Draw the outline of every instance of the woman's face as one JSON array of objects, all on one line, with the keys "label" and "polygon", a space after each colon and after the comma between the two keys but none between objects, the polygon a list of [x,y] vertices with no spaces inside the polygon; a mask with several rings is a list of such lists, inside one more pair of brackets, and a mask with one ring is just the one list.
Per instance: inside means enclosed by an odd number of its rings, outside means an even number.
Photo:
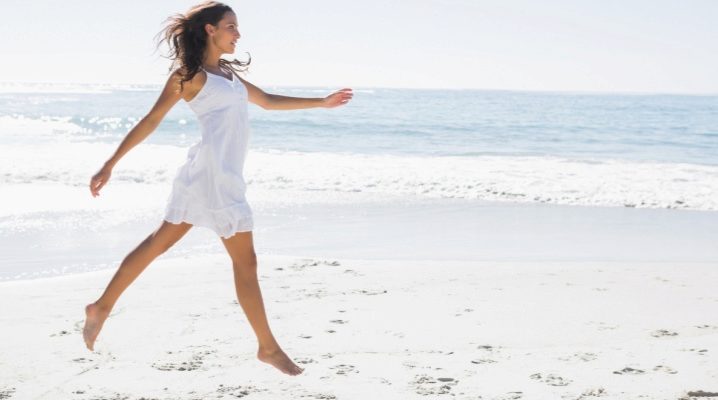
[{"label": "woman's face", "polygon": [[220,49],[221,53],[234,53],[235,51],[236,43],[241,36],[238,30],[238,26],[236,16],[233,12],[227,11],[217,25],[212,27],[213,34],[210,32],[210,39],[215,46]]}]

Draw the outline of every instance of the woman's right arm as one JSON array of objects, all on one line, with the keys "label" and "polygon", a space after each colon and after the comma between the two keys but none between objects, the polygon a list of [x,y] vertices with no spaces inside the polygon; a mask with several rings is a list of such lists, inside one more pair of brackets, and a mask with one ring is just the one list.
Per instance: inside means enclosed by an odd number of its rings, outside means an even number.
[{"label": "woman's right arm", "polygon": [[[99,196],[100,189],[109,181],[112,170],[119,160],[135,146],[140,143],[145,139],[155,130],[169,110],[182,98],[182,92],[179,92],[179,72],[175,71],[169,77],[163,90],[155,104],[148,114],[139,121],[128,133],[118,147],[114,154],[106,161],[101,169],[91,178],[90,189],[93,197]],[[185,82],[184,89],[186,93],[190,82]]]}]

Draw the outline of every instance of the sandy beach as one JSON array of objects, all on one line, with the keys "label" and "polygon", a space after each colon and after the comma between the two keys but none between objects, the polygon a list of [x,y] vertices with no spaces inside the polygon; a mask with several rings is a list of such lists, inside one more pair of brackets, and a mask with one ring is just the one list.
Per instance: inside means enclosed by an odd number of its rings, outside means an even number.
[{"label": "sandy beach", "polygon": [[[197,128],[186,109],[168,117],[166,129],[124,158],[99,199],[89,196],[87,179],[136,120],[135,96],[150,102],[157,92],[128,90],[111,94],[6,95],[3,105],[22,117],[0,116],[2,201],[0,213],[0,400],[35,400],[362,399],[622,399],[668,400],[718,397],[718,290],[718,223],[715,154],[709,145],[714,115],[712,98],[654,98],[437,91],[445,101],[420,102],[424,107],[444,107],[444,114],[412,108],[426,92],[368,90],[355,110],[331,119],[306,113],[288,120],[257,114],[256,148],[248,161],[248,200],[255,214],[254,240],[267,312],[279,343],[306,371],[292,378],[256,360],[256,340],[236,299],[229,257],[214,232],[198,226],[155,262],[120,299],[100,335],[94,353],[85,349],[81,334],[85,305],[97,299],[124,256],[159,225],[172,179]],[[671,127],[657,148],[655,134],[638,141],[633,123],[615,131],[604,122],[630,120],[638,114],[643,121]],[[453,121],[472,114],[463,129],[448,128],[432,119],[435,114]],[[672,141],[685,131],[695,132],[690,153]],[[558,109],[587,114],[585,121],[564,120]],[[683,128],[700,105],[706,119]],[[44,101],[52,101],[53,120],[45,120]],[[365,127],[366,119],[382,117],[383,125]],[[471,111],[493,103],[495,114]],[[635,155],[636,159],[613,160],[615,154]],[[595,141],[594,132],[606,132],[605,142]],[[522,103],[535,111],[516,114]],[[535,122],[532,115],[557,118]],[[511,127],[534,127],[518,133]],[[390,114],[394,104],[407,104]],[[447,154],[434,154],[436,144]]]},{"label": "sandy beach", "polygon": [[[333,2],[248,1],[235,4],[189,1],[104,2],[6,1],[0,44],[5,61],[0,82],[0,400],[718,400],[718,74],[718,1],[670,2],[403,1]],[[117,294],[145,262],[176,240],[116,299]],[[263,303],[272,333],[268,335],[254,280],[254,253]],[[258,360],[258,341],[238,299],[248,311],[262,339],[262,358],[279,367]],[[128,255],[126,268],[106,296],[102,293]],[[162,228],[164,220],[197,224],[179,239],[188,226]],[[252,234],[224,242],[219,239],[252,229]],[[114,304],[95,342],[94,330]],[[298,365],[290,365],[271,339]]]},{"label": "sandy beach", "polygon": [[306,371],[298,377],[288,377],[255,359],[256,341],[235,297],[228,255],[171,256],[167,253],[156,260],[119,301],[98,340],[95,353],[85,349],[82,341],[83,305],[98,294],[114,271],[107,270],[50,278],[0,283],[2,340],[0,344],[0,398],[7,399],[350,399],[421,399],[430,398],[483,399],[682,399],[718,396],[718,295],[715,289],[718,272],[714,263],[640,262],[552,262],[373,260],[297,257],[259,254],[260,280],[272,328],[285,349]]}]

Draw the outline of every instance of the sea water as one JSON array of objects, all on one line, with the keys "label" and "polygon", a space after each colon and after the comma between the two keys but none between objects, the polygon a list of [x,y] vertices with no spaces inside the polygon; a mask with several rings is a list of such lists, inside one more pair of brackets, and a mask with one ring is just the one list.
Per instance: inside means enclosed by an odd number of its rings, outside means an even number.
[{"label": "sea water", "polygon": [[[718,210],[718,96],[564,93],[461,90],[357,89],[350,104],[334,109],[271,111],[250,105],[251,136],[245,176],[251,205],[261,208],[263,199],[287,204],[328,203],[363,204],[380,199],[413,198],[548,204],[685,210],[709,212]],[[201,139],[194,113],[181,100],[166,116],[155,132],[120,161],[100,198],[92,199],[87,188],[90,179],[130,130],[152,108],[162,88],[156,85],[5,84],[0,84],[0,235],[8,264],[23,259],[18,244],[50,235],[59,255],[68,245],[57,232],[69,232],[74,244],[80,231],[90,234],[82,240],[92,244],[94,235],[159,216],[177,169],[184,161],[188,147]],[[328,88],[265,88],[269,92],[291,96],[321,97],[331,92]],[[102,258],[82,262],[96,266]],[[34,245],[40,251],[47,243]],[[33,270],[46,268],[38,263]]]}]

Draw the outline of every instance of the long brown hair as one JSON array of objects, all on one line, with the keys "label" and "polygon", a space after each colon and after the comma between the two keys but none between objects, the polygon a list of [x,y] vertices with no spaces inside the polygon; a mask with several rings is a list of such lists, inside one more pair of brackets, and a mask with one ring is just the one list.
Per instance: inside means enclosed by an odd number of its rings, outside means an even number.
[{"label": "long brown hair", "polygon": [[[170,52],[166,58],[172,60],[169,71],[179,67],[180,78],[180,90],[182,90],[184,82],[190,81],[200,69],[203,56],[207,47],[207,40],[208,36],[204,28],[206,24],[217,25],[225,13],[232,10],[228,5],[215,1],[206,1],[192,7],[184,14],[174,14],[165,20],[166,25],[154,38],[160,37],[157,43],[157,50],[162,42],[167,42]],[[219,59],[219,67],[226,67],[234,73],[246,71],[251,59],[251,54],[247,61]]]}]

